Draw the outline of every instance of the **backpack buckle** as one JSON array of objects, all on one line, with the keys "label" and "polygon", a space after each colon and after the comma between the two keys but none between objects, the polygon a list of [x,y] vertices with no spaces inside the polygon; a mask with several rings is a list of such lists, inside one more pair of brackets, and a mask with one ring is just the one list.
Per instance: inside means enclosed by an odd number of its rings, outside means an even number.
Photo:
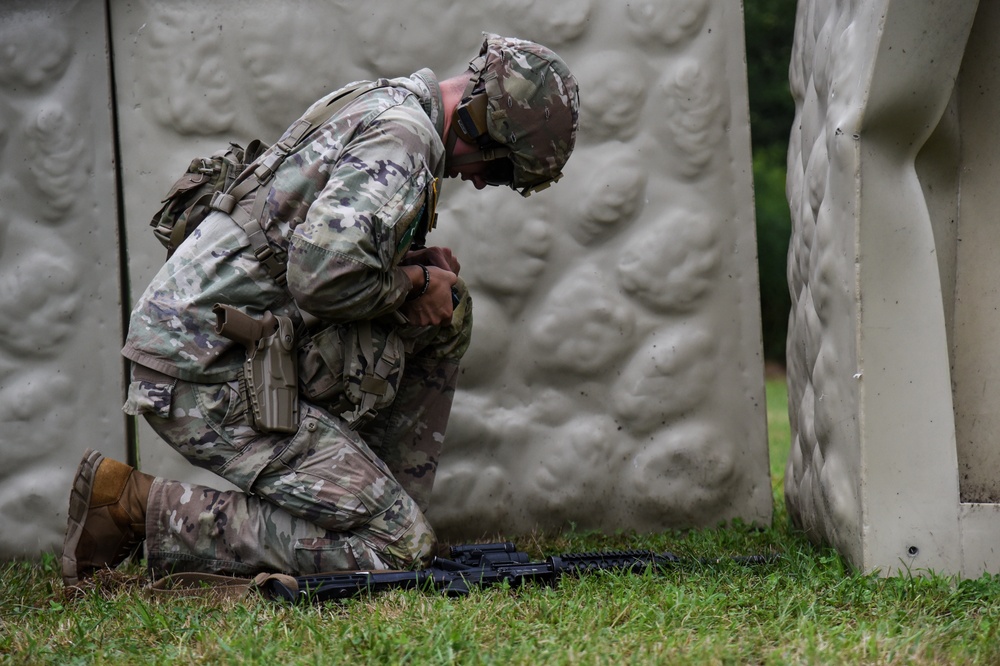
[{"label": "backpack buckle", "polygon": [[219,211],[227,214],[231,214],[235,207],[236,203],[236,199],[231,195],[221,191],[215,192],[209,205],[211,209]]},{"label": "backpack buckle", "polygon": [[197,169],[197,172],[208,175],[212,175],[216,173],[220,170],[218,165],[213,160],[204,158],[199,159],[200,164]]},{"label": "backpack buckle", "polygon": [[257,179],[259,183],[263,184],[269,181],[284,159],[284,155],[273,153],[266,157],[258,167],[254,171],[254,175]]},{"label": "backpack buckle", "polygon": [[287,283],[287,268],[283,261],[282,262],[269,244],[253,249],[253,254],[257,260],[267,271],[279,286],[284,287]]},{"label": "backpack buckle", "polygon": [[262,264],[266,264],[275,254],[272,248],[268,244],[255,249],[253,253],[257,260]]}]

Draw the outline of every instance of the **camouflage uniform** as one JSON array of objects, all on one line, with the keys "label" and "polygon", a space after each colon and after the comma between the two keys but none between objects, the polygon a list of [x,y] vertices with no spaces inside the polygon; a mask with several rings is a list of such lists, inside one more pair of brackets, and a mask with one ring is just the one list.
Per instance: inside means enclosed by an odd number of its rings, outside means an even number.
[{"label": "camouflage uniform", "polygon": [[[424,516],[455,388],[459,360],[468,346],[472,323],[469,292],[458,282],[459,301],[450,326],[427,328],[402,327],[390,317],[405,301],[411,284],[400,264],[415,237],[427,231],[439,178],[444,175],[443,110],[434,73],[424,69],[411,77],[386,81],[340,110],[287,159],[278,170],[268,195],[268,239],[287,263],[287,286],[278,285],[251,253],[247,234],[227,216],[217,212],[204,221],[159,271],[133,311],[123,354],[140,366],[134,371],[125,412],[144,415],[159,435],[193,463],[221,475],[241,490],[229,492],[157,478],[150,493],[146,521],[148,558],[152,569],[244,573],[272,570],[303,574],[324,570],[412,566],[430,557],[436,539]],[[292,318],[299,335],[300,414],[298,431],[292,435],[256,432],[247,422],[236,378],[245,355],[243,348],[215,333],[212,306],[227,303],[257,317],[266,311]],[[353,407],[345,392],[345,357],[357,321],[370,321],[376,348],[381,349],[395,330],[406,347],[404,370],[395,380],[395,400],[356,432],[348,428],[343,414]],[[324,322],[307,330],[301,310]],[[251,210],[252,195],[239,204]]]}]

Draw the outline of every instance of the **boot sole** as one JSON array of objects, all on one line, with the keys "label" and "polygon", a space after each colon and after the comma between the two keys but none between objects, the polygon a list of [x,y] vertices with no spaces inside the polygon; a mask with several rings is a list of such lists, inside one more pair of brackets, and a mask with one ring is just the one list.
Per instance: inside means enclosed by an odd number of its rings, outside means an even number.
[{"label": "boot sole", "polygon": [[78,585],[80,581],[76,552],[84,528],[91,499],[96,471],[104,458],[102,454],[88,447],[80,463],[73,480],[69,501],[67,530],[65,538],[62,559],[63,580],[65,587],[73,587]]}]

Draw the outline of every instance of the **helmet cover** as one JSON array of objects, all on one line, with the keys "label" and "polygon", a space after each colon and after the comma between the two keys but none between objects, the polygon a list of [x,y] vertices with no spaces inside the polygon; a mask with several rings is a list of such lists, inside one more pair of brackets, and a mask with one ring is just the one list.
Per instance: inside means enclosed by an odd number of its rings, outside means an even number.
[{"label": "helmet cover", "polygon": [[548,48],[533,42],[484,33],[485,37],[479,56],[485,58],[480,75],[488,100],[486,116],[487,129],[491,137],[511,151],[508,157],[514,165],[513,188],[526,190],[545,185],[558,178],[574,147],[579,120],[579,95],[576,81],[563,60]]}]

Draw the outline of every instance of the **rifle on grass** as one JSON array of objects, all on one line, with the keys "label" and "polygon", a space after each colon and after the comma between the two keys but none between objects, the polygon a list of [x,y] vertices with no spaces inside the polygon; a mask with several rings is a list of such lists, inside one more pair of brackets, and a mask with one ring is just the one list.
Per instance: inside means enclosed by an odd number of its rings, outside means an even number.
[{"label": "rifle on grass", "polygon": [[[555,585],[564,574],[577,576],[599,570],[640,573],[650,568],[665,569],[683,564],[681,559],[670,553],[659,554],[645,550],[631,550],[567,554],[547,557],[544,561],[532,562],[527,553],[518,551],[512,542],[453,546],[449,558],[435,557],[429,568],[413,571],[360,571],[310,575],[283,579],[275,577],[262,582],[263,592],[270,598],[298,602],[321,602],[350,598],[366,593],[376,593],[394,589],[433,589],[451,597],[465,596],[474,588],[506,583],[515,588],[530,582]],[[756,555],[731,560],[746,565],[763,564],[775,560],[775,555]]]}]

